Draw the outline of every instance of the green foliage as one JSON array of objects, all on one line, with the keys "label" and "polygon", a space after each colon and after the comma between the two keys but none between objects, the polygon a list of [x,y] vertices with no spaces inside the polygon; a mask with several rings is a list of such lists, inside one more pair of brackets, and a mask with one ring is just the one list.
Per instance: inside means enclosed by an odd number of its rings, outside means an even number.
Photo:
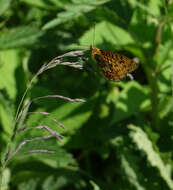
[{"label": "green foliage", "polygon": [[[0,131],[1,155],[0,190],[15,189],[42,190],[73,189],[92,189],[97,190],[101,189],[144,190],[173,190],[172,170],[173,166],[173,129],[173,41],[173,35],[172,31],[173,25],[173,2],[169,0],[153,0],[147,1],[127,0],[65,0],[61,1],[55,0],[24,0],[20,1],[0,0],[0,82]],[[133,74],[135,80],[131,81],[128,77],[119,82],[108,81],[99,74],[97,66],[90,58],[88,54],[64,58],[66,65],[57,64],[57,66],[40,74],[36,73],[40,68],[45,69],[44,64],[56,57],[75,49],[79,50],[84,45],[88,51],[91,44],[102,49],[119,52],[131,58],[139,58],[139,67]],[[21,113],[18,107],[27,86],[28,90],[22,105],[26,105]],[[84,66],[82,70],[67,66],[68,63],[78,62]],[[22,113],[21,117],[15,124],[16,114]],[[75,102],[76,99],[85,99],[87,102]],[[94,32],[94,24],[96,20],[95,33]],[[60,95],[56,98],[51,95]],[[62,61],[61,57],[56,60]],[[49,97],[37,98],[50,95]]]},{"label": "green foliage", "polygon": [[1,0],[0,3],[0,15],[4,15],[2,14],[6,12],[5,11],[9,8],[11,1],[12,0]]},{"label": "green foliage", "polygon": [[39,42],[39,38],[42,36],[43,32],[41,32],[38,28],[30,26],[26,26],[24,27],[14,28],[7,32],[4,32],[4,34],[1,34],[0,41],[0,49],[18,48],[28,46],[33,46],[37,43]]},{"label": "green foliage", "polygon": [[173,188],[173,184],[171,179],[170,170],[167,168],[166,167],[160,157],[154,150],[151,142],[146,135],[141,129],[134,126],[129,126],[129,128],[133,131],[130,134],[131,137],[137,146],[141,151],[144,151],[147,156],[148,163],[152,166],[157,168],[159,170],[160,174],[162,177],[166,182],[169,188],[171,189]]}]

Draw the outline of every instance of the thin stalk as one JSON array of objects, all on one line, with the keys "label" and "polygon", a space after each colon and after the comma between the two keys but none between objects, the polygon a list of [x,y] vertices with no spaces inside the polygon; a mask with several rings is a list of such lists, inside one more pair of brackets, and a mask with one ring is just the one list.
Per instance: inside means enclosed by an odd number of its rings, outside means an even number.
[{"label": "thin stalk", "polygon": [[25,97],[33,82],[36,77],[38,76],[39,72],[32,78],[32,79],[29,84],[23,95],[19,105],[17,109],[16,115],[14,120],[14,124],[12,128],[13,128],[13,132],[7,144],[6,150],[4,163],[0,163],[2,164],[0,171],[0,190],[4,187],[2,187],[3,181],[2,181],[3,179],[4,171],[6,167],[7,163],[9,159],[10,153],[9,148],[10,150],[10,146],[13,140],[16,133],[17,127],[17,123],[20,118],[19,115],[19,111],[23,103]]},{"label": "thin stalk", "polygon": [[[17,125],[19,122],[22,116],[24,111],[26,108],[32,101],[31,101],[25,105],[23,105],[25,98],[28,92],[31,87],[33,82],[40,74],[49,69],[53,68],[58,65],[65,65],[80,69],[84,69],[83,68],[78,62],[64,62],[62,58],[67,57],[78,57],[85,54],[85,51],[78,50],[76,51],[72,51],[65,54],[57,57],[51,61],[46,65],[47,64],[42,65],[42,66],[34,76],[29,83],[22,97],[18,107],[16,113],[14,120],[14,122],[12,128],[13,132],[8,142],[6,147],[4,159],[1,161],[0,176],[0,190],[2,189],[2,184],[3,184],[2,180],[3,180],[4,171],[8,162],[11,157],[12,153],[10,151],[10,147],[15,137],[17,129]],[[80,99],[72,99],[70,98],[57,95],[56,95],[56,98],[61,98],[70,101],[84,101]],[[55,97],[55,96],[46,96],[49,97]],[[53,131],[48,131],[50,132],[53,134]],[[59,137],[55,135],[55,134],[53,135],[57,137]],[[42,98],[40,97],[41,98],[36,98],[38,99]],[[45,129],[47,128],[45,127],[44,127]],[[46,129],[48,130],[48,128]]]}]

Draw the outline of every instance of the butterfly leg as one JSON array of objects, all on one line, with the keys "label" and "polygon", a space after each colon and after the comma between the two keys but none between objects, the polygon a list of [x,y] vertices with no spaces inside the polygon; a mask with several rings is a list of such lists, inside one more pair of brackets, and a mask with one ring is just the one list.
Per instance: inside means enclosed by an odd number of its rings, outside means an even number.
[{"label": "butterfly leg", "polygon": [[130,78],[130,80],[134,80],[134,78],[132,74],[128,73],[127,74],[126,76]]}]

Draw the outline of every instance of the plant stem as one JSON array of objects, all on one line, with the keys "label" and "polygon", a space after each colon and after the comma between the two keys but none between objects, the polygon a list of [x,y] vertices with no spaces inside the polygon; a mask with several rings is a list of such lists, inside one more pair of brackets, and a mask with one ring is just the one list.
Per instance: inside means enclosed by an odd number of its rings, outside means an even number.
[{"label": "plant stem", "polygon": [[162,33],[163,27],[166,21],[166,19],[164,16],[159,23],[156,31],[155,40],[153,56],[152,64],[152,68],[150,68],[150,79],[151,91],[151,95],[152,113],[152,127],[156,129],[160,128],[159,127],[159,98],[158,96],[159,92],[158,79],[157,62],[157,56],[159,52],[160,42],[161,44]]},{"label": "plant stem", "polygon": [[152,91],[151,92],[151,97],[152,113],[152,127],[156,129],[158,129],[159,125],[159,108],[158,110],[159,101],[158,94],[159,90],[157,78],[157,74],[154,70],[151,74],[151,78],[150,81],[151,79],[150,83]]}]

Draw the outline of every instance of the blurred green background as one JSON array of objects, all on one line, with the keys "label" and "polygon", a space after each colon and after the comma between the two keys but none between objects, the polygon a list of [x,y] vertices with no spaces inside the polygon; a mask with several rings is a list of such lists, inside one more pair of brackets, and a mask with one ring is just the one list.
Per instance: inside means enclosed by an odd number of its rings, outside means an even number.
[{"label": "blurred green background", "polygon": [[[172,171],[173,167],[173,67],[173,10],[173,0],[19,0],[0,0],[0,119],[1,183],[1,189],[26,190],[78,190],[82,189],[91,190],[108,189],[127,190],[164,190],[173,189]],[[99,48],[122,53],[132,58],[136,56],[139,60],[139,67],[133,74],[135,80],[125,79],[120,82],[107,81],[99,73],[95,74],[88,69],[79,70],[71,67],[60,65],[43,73],[34,81],[26,97],[25,102],[37,97],[56,94],[72,98],[80,98],[85,99],[86,103],[76,102],[70,102],[60,99],[44,99],[32,102],[28,112],[49,112],[51,117],[39,114],[26,113],[23,121],[27,129],[20,132],[13,139],[15,131],[12,127],[14,123],[15,113],[29,82],[43,64],[47,63],[58,56],[75,49],[81,49],[82,45],[90,45],[93,41],[93,24],[96,20],[94,45]],[[61,143],[54,138],[32,141],[33,138],[49,135],[48,131],[32,129],[41,125],[45,125],[64,136]],[[10,160],[5,166],[5,158],[8,152],[13,154],[20,143],[28,141]],[[42,153],[27,153],[31,150],[43,150],[54,151],[54,154]],[[58,126],[51,118],[55,119],[64,124],[65,130]],[[94,63],[89,61],[90,66]]]}]

